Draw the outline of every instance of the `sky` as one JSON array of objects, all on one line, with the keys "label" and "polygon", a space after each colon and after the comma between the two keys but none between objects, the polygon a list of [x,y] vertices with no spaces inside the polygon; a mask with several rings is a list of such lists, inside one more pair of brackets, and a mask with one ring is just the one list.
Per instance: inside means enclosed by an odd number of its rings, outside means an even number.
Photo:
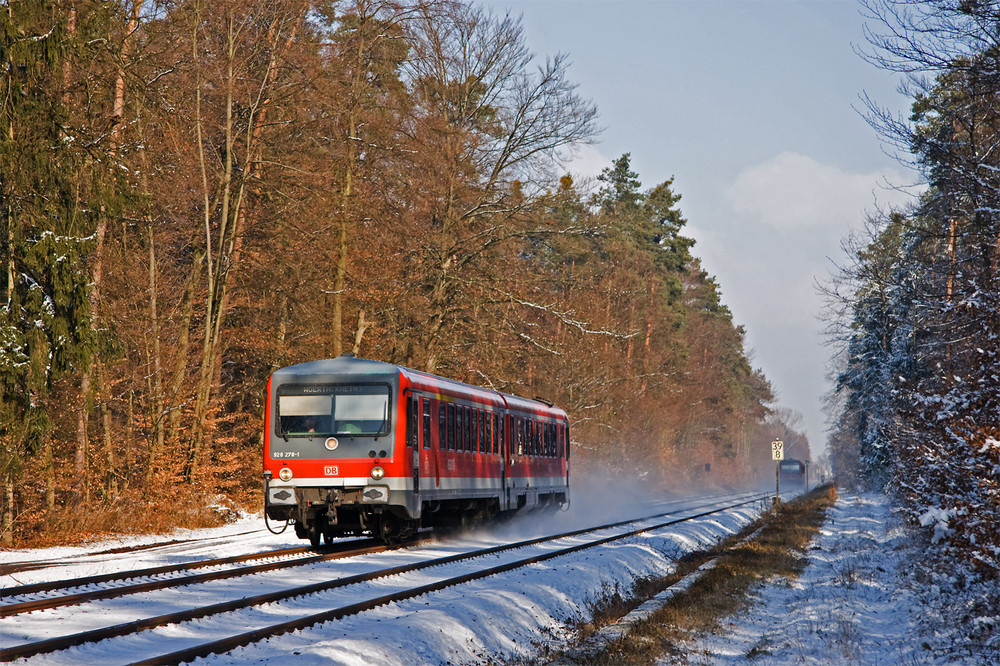
[{"label": "sky", "polygon": [[864,118],[863,94],[895,114],[907,115],[909,100],[899,92],[900,78],[868,64],[856,51],[869,48],[864,36],[865,18],[858,0],[621,0],[493,0],[480,2],[494,11],[521,17],[528,45],[540,60],[557,53],[569,54],[569,77],[598,108],[603,131],[597,143],[583,148],[569,169],[576,176],[594,176],[626,152],[645,190],[672,178],[689,235],[697,241],[693,252],[720,284],[723,301],[746,332],[746,346],[755,368],[761,369],[776,391],[777,405],[799,412],[815,458],[826,448],[826,419],[822,411],[822,398],[831,388],[828,369],[831,352],[822,333],[825,304],[816,287],[847,261],[840,242],[854,229],[860,229],[869,213],[905,204],[910,198],[901,188],[919,183],[919,176],[893,156]]}]

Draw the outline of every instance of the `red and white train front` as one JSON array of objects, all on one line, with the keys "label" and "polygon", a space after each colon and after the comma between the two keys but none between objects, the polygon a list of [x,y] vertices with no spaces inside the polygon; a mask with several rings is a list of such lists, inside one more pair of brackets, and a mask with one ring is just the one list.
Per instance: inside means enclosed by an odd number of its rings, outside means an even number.
[{"label": "red and white train front", "polygon": [[569,498],[569,434],[566,413],[548,404],[491,391],[390,364],[347,356],[300,364],[275,371],[268,386],[264,444],[265,511],[269,519],[294,521],[297,535],[315,544],[342,535],[370,533],[386,541],[395,541],[423,526],[456,525],[506,512],[537,507],[566,505]]}]

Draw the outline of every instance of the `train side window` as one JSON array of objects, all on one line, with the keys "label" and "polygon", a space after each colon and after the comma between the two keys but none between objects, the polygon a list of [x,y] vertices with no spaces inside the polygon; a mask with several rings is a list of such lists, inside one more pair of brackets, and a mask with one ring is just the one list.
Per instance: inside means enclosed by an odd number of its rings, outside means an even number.
[{"label": "train side window", "polygon": [[429,449],[431,440],[431,407],[430,400],[421,397],[422,414],[423,446],[424,449]]},{"label": "train side window", "polygon": [[438,446],[439,450],[445,450],[447,447],[447,429],[446,406],[444,403],[439,403],[438,418],[439,416],[438,439]]},{"label": "train side window", "polygon": [[407,418],[406,425],[406,446],[416,448],[418,439],[418,422],[417,403],[412,396],[407,396],[406,401],[406,414]]},{"label": "train side window", "polygon": [[486,416],[487,420],[487,440],[486,444],[488,453],[496,454],[497,423],[496,418],[496,414],[492,412],[487,412]]},{"label": "train side window", "polygon": [[493,415],[489,412],[484,412],[482,416],[486,419],[483,423],[483,429],[485,430],[486,442],[486,453],[493,453]]},{"label": "train side window", "polygon": [[472,450],[471,426],[472,426],[471,410],[467,405],[463,409],[465,416],[465,425],[463,433],[464,437],[464,449],[467,453]]},{"label": "train side window", "polygon": [[447,406],[447,413],[448,422],[447,426],[448,438],[448,450],[456,450],[455,411],[455,407],[452,403]]},{"label": "train side window", "polygon": [[500,453],[503,455],[507,455],[510,450],[509,444],[506,438],[508,430],[506,415],[501,415],[499,423],[499,431]]},{"label": "train side window", "polygon": [[466,450],[467,446],[466,415],[464,406],[456,406],[456,433],[457,431],[456,448],[457,451],[462,451]]},{"label": "train side window", "polygon": [[471,451],[474,453],[478,453],[480,448],[478,440],[479,422],[479,410],[473,407],[470,412],[471,424]]},{"label": "train side window", "polygon": [[489,453],[490,449],[487,426],[489,416],[487,412],[483,411],[480,411],[480,451],[483,453]]},{"label": "train side window", "polygon": [[481,424],[480,419],[480,411],[473,407],[471,411],[472,421],[472,427],[471,432],[472,436],[471,447],[472,451],[477,453],[481,451],[481,445],[479,441],[479,437]]},{"label": "train side window", "polygon": [[477,415],[476,419],[478,450],[479,453],[484,453],[486,449],[485,444],[485,425],[484,414],[482,410],[477,410]]}]

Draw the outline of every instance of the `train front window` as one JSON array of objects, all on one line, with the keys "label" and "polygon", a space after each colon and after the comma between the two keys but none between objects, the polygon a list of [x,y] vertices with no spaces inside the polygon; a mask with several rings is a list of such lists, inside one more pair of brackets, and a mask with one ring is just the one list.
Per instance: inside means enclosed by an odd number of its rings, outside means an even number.
[{"label": "train front window", "polygon": [[379,436],[388,434],[390,426],[389,388],[383,385],[331,385],[323,386],[282,387],[278,396],[278,419],[279,435],[286,437],[365,436]]}]

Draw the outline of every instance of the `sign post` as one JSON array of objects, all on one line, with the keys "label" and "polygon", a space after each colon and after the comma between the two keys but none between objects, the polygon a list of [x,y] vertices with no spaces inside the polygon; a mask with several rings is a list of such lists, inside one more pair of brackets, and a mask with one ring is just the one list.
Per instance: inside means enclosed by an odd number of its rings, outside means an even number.
[{"label": "sign post", "polygon": [[771,442],[772,454],[772,458],[776,463],[776,491],[773,503],[776,506],[780,501],[780,461],[784,459],[783,446],[783,441],[777,439]]}]

